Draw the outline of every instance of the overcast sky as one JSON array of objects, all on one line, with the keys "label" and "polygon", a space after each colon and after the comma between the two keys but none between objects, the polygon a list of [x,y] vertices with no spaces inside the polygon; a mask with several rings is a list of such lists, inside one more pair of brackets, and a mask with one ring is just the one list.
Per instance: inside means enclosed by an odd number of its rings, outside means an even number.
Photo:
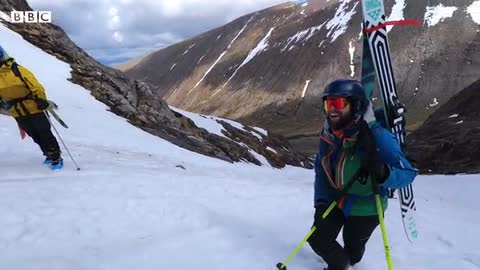
[{"label": "overcast sky", "polygon": [[288,0],[27,0],[34,10],[47,10],[52,11],[52,19],[54,23],[62,27],[74,42],[102,63],[111,65],[117,63],[124,62],[129,59],[172,44],[222,25],[242,15],[280,3]]}]

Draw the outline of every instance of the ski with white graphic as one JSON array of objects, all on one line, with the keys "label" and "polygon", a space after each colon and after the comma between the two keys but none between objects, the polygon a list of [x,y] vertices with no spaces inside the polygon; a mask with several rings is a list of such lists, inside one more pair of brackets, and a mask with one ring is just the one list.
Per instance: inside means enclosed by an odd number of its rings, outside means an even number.
[{"label": "ski with white graphic", "polygon": [[[403,147],[405,144],[405,124],[404,107],[399,103],[396,87],[392,65],[385,21],[386,20],[383,0],[362,0],[363,21],[364,29],[364,65],[373,66],[375,70],[363,70],[362,73],[367,82],[373,85],[375,78],[372,79],[372,73],[375,72],[380,92],[382,97],[387,127],[393,132]],[[412,242],[418,237],[418,233],[415,220],[416,209],[413,191],[413,186],[410,185],[399,190],[401,211],[403,223],[407,237]],[[370,95],[373,94],[373,87],[371,87]]]}]

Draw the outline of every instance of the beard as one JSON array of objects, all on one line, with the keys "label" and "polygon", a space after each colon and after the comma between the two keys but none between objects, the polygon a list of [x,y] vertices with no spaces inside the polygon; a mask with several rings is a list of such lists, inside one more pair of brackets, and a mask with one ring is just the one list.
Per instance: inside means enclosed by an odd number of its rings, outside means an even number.
[{"label": "beard", "polygon": [[330,117],[327,114],[327,120],[329,125],[332,130],[341,130],[347,128],[353,121],[353,113],[349,113],[351,114],[341,115],[337,121],[332,121]]}]

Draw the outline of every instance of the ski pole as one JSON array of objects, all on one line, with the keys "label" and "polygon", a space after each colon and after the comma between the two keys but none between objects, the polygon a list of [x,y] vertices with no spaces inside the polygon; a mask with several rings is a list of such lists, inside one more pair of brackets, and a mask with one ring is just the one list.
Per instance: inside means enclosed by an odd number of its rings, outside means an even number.
[{"label": "ski pole", "polygon": [[374,189],[376,206],[380,224],[384,246],[388,270],[393,270],[393,266],[391,258],[390,249],[387,236],[386,227],[384,221],[383,211],[380,196],[378,189],[378,185],[374,184]]},{"label": "ski pole", "polygon": [[80,169],[80,168],[71,154],[68,148],[62,138],[60,134],[53,123],[52,122],[47,112],[43,111],[49,122],[52,127],[59,138],[64,147],[71,159],[75,165],[78,172]]},{"label": "ski pole", "polygon": [[[286,268],[288,264],[298,252],[316,230],[317,229],[314,225],[304,238],[297,246],[295,249],[285,261],[284,263],[279,262],[276,266],[279,270],[284,270],[288,269]],[[344,189],[340,192],[342,195],[346,195],[346,194],[353,184],[364,172],[364,168],[365,164],[363,164],[361,168],[357,170],[357,171],[348,182]],[[325,211],[322,215],[322,220],[326,220],[325,219],[337,205],[337,201],[335,199]]]},{"label": "ski pole", "polygon": [[[315,232],[316,228],[314,225],[312,228],[307,234],[304,238],[297,246],[295,249],[286,260],[284,263],[279,262],[276,266],[279,270],[286,270],[286,268],[289,263],[302,247],[307,241],[314,232]],[[324,220],[330,213],[337,204],[337,201],[333,201],[327,209],[323,214],[322,216],[322,220]]]}]

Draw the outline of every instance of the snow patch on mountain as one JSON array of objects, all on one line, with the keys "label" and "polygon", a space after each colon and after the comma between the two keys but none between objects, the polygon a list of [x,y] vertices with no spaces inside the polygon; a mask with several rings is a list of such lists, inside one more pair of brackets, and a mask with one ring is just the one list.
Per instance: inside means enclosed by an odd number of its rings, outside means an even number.
[{"label": "snow patch on mountain", "polygon": [[272,32],[275,28],[276,27],[271,27],[268,32],[263,39],[259,42],[255,48],[250,51],[250,52],[239,67],[240,68],[246,64],[250,61],[257,55],[261,53],[267,49],[269,44],[268,45],[268,40]]},{"label": "snow patch on mountain", "polygon": [[355,72],[354,67],[355,69],[354,62],[354,57],[355,47],[353,45],[353,40],[349,42],[349,47],[350,61],[351,77],[353,78],[355,76]]},{"label": "snow patch on mountain", "polygon": [[[467,9],[467,11],[470,15],[475,23],[480,24],[480,0],[475,0]],[[477,31],[478,33],[478,30]]]},{"label": "snow patch on mountain", "polygon": [[[232,140],[224,135],[222,131],[226,132],[222,124],[217,121],[222,121],[226,122],[231,125],[237,129],[246,131],[253,135],[261,140],[263,140],[262,136],[261,136],[255,132],[248,131],[243,124],[224,118],[207,115],[198,114],[186,111],[180,109],[175,107],[169,106],[169,108],[187,117],[193,121],[198,127],[206,129],[210,133],[218,135],[227,139]],[[269,163],[264,156],[261,155],[252,149],[247,145],[241,142],[241,145],[245,146],[249,151],[257,159],[263,164],[269,165]],[[266,134],[266,131],[260,128],[254,127],[255,131],[256,131],[262,134]],[[276,150],[271,150],[274,152]]]},{"label": "snow patch on mountain", "polygon": [[266,136],[268,135],[268,134],[267,130],[266,130],[262,128],[256,127],[251,127],[260,133]]},{"label": "snow patch on mountain", "polygon": [[187,117],[193,121],[198,127],[206,129],[210,133],[218,135],[228,139],[230,139],[221,132],[224,130],[223,126],[215,120],[222,120],[227,122],[233,126],[239,129],[243,129],[243,125],[240,124],[227,119],[206,115],[198,114],[186,111],[180,109],[175,107],[169,106],[169,108]]},{"label": "snow patch on mountain", "polygon": [[[405,0],[397,0],[395,4],[392,8],[392,10],[391,14],[387,17],[387,21],[395,21],[404,20],[404,10],[406,6]],[[387,32],[390,32],[393,28],[393,26],[387,26]]]},{"label": "snow patch on mountain", "polygon": [[254,49],[252,49],[244,60],[237,68],[227,81],[224,84],[224,85],[213,94],[212,97],[215,95],[225,87],[231,80],[236,74],[241,67],[242,67],[250,61],[257,55],[266,50],[268,46],[268,40],[272,32],[275,28],[276,27],[272,27],[265,36],[257,45]]},{"label": "snow patch on mountain", "polygon": [[203,76],[195,85],[187,94],[188,95],[200,84],[211,71],[214,67],[223,57],[226,53],[227,51],[236,40],[244,31],[253,18],[255,17],[256,13],[255,14],[251,16],[244,26],[242,28],[232,40],[229,44],[225,50],[216,60]]},{"label": "snow patch on mountain", "polygon": [[445,6],[442,4],[440,4],[436,6],[427,6],[426,11],[424,19],[424,23],[426,23],[429,27],[434,26],[439,23],[443,21],[444,19],[449,18],[453,16],[454,11],[455,11],[459,8],[452,6]]},{"label": "snow patch on mountain", "polygon": [[303,98],[305,97],[308,86],[311,81],[312,80],[306,80],[306,81],[302,94],[302,98]]},{"label": "snow patch on mountain", "polygon": [[[285,51],[289,45],[293,43],[294,44],[302,41],[304,42],[308,40],[318,31],[326,24],[324,22],[323,24],[316,26],[311,27],[305,30],[300,31],[295,34],[287,39],[287,42],[283,49],[281,49],[281,52]],[[293,48],[291,45],[289,50]]]},{"label": "snow patch on mountain", "polygon": [[325,40],[322,40],[319,45],[318,48],[321,48],[325,42]]},{"label": "snow patch on mountain", "polygon": [[278,154],[278,152],[274,149],[268,146],[267,146],[266,150],[267,148],[267,150],[272,152],[276,154]]},{"label": "snow patch on mountain", "polygon": [[189,50],[195,46],[197,44],[193,43],[195,44],[190,45],[187,50],[182,54],[185,55],[189,52]]},{"label": "snow patch on mountain", "polygon": [[202,56],[201,56],[199,60],[198,59],[197,64],[201,62],[200,61],[206,56],[204,55]]},{"label": "snow patch on mountain", "polygon": [[333,42],[341,35],[346,32],[348,27],[348,23],[356,12],[356,8],[359,2],[356,1],[352,8],[349,10],[347,10],[349,5],[348,4],[353,0],[343,0],[340,5],[336,12],[335,16],[328,22],[326,26],[329,31],[327,37],[331,37],[331,42]]}]

